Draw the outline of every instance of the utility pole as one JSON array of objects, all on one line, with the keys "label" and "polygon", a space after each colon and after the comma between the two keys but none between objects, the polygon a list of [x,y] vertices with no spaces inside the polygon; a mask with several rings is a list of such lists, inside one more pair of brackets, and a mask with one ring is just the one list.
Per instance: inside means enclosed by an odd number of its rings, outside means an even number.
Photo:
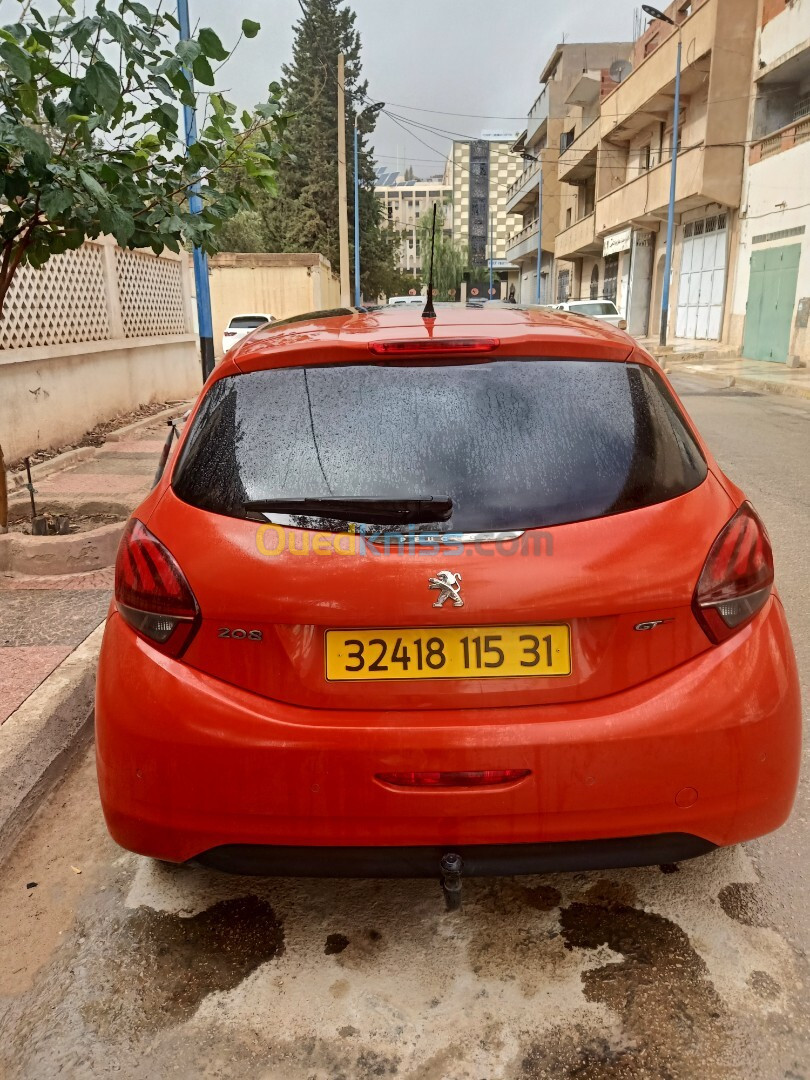
[{"label": "utility pole", "polygon": [[347,308],[351,306],[349,255],[349,234],[347,192],[346,127],[345,100],[345,61],[344,54],[340,53],[337,60],[338,104],[338,182],[339,204],[339,249],[341,306]]},{"label": "utility pole", "polygon": [[540,164],[539,173],[538,200],[538,229],[537,252],[537,270],[536,293],[536,303],[541,304],[542,258],[542,227],[543,205],[543,165],[542,158],[537,158]]},{"label": "utility pole", "polygon": [[[207,379],[214,369],[215,363],[208,264],[207,256],[201,248],[194,246],[193,256],[200,350],[203,380]],[[183,105],[185,141],[187,148],[197,142],[196,110],[193,106]],[[188,0],[178,0],[177,7],[180,40],[188,40],[190,36],[190,24],[188,6]],[[199,183],[195,183],[189,191],[189,205],[192,213],[199,214],[202,210],[202,202]],[[193,93],[193,78],[190,70],[184,69],[186,76]]]},{"label": "utility pole", "polygon": [[358,115],[355,111],[354,120],[354,226],[354,238],[355,248],[354,252],[355,298],[355,307],[359,308],[361,304],[360,263],[360,217],[359,194],[360,187],[359,180],[359,142]]},{"label": "utility pole", "polygon": [[489,271],[489,285],[488,300],[493,300],[493,274],[494,252],[494,241],[493,214],[490,210],[490,248]]},{"label": "utility pole", "polygon": [[641,9],[653,19],[670,25],[677,30],[678,38],[677,44],[671,161],[670,190],[668,210],[666,251],[662,299],[659,345],[667,346],[670,290],[674,236],[674,224],[677,180],[677,165],[679,134],[682,46],[682,28],[670,17],[655,7],[644,4]]}]

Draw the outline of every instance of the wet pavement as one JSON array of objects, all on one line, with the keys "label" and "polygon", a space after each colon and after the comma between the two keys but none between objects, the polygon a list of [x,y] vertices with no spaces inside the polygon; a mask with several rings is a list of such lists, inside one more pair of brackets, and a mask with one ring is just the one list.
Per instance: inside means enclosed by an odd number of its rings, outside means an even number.
[{"label": "wet pavement", "polygon": [[[4,722],[60,663],[105,619],[112,591],[114,575],[112,567],[84,574],[40,575],[20,575],[0,572],[0,725]],[[111,500],[132,508],[149,492],[167,432],[165,421],[157,421],[131,434],[127,439],[102,445],[94,458],[40,480],[35,485],[38,511],[43,513],[56,506],[69,508],[78,499],[103,506]],[[27,505],[27,495],[13,501],[12,512]]]},{"label": "wet pavement", "polygon": [[[808,1080],[810,1073],[810,996],[806,778],[791,823],[771,837],[687,863],[634,870],[467,882],[462,913],[446,913],[437,882],[255,880],[156,864],[119,850],[106,835],[95,792],[91,753],[52,796],[0,875],[0,1075],[11,1078],[90,1077],[259,1077],[263,1080],[364,1080],[383,1076],[425,1080],[513,1080],[518,1078]],[[810,510],[806,464],[810,433],[810,406],[716,389],[680,379],[685,402],[731,476],[744,486],[769,526],[807,694],[810,599],[805,563]]]}]

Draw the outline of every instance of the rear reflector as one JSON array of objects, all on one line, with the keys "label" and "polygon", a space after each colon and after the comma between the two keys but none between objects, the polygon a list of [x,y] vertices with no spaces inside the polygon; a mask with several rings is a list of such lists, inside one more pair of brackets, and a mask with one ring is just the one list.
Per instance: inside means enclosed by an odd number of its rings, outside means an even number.
[{"label": "rear reflector", "polygon": [[762,608],[771,594],[774,577],[773,556],[766,530],[750,503],[745,503],[725,527],[713,544],[700,577],[693,600],[693,612],[713,643],[721,643],[745,626]]},{"label": "rear reflector", "polygon": [[398,787],[438,789],[437,788],[485,787],[514,783],[524,779],[532,773],[528,769],[499,769],[495,770],[450,772],[414,771],[383,773],[376,774],[376,780],[388,785]]},{"label": "rear reflector", "polygon": [[117,554],[115,576],[115,595],[116,605],[123,618],[140,634],[172,656],[179,656],[188,644],[198,624],[199,609],[193,594],[183,574],[171,553],[139,520],[133,518],[126,527]]},{"label": "rear reflector", "polygon": [[424,339],[381,342],[371,342],[368,347],[370,352],[376,355],[399,356],[449,354],[478,354],[492,352],[500,346],[500,340],[491,338]]}]

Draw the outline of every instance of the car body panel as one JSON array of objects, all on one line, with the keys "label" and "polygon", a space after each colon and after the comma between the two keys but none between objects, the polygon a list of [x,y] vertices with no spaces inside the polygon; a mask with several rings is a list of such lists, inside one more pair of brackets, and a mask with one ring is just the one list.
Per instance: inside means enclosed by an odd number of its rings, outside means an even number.
[{"label": "car body panel", "polygon": [[[170,484],[205,390],[219,379],[271,367],[376,362],[370,343],[486,337],[500,341],[486,361],[519,357],[579,358],[650,366],[669,385],[653,359],[621,331],[596,320],[560,312],[505,307],[439,309],[434,321],[409,308],[308,318],[261,328],[229,352],[209,378],[164,476],[135,512],[178,561],[201,606],[201,627],[180,659],[171,658],[136,633],[113,606],[102,646],[97,692],[97,756],[102,803],[111,833],[125,848],[180,863],[221,845],[374,846],[522,845],[687,833],[712,844],[737,843],[777,828],[788,816],[797,785],[801,723],[798,678],[782,606],[775,592],[756,618],[721,645],[712,645],[691,612],[693,590],[714,539],[745,498],[723,473],[686,414],[686,421],[708,464],[707,480],[683,496],[639,510],[552,528],[553,556],[520,552],[496,560],[479,549],[418,555],[393,551],[355,556],[262,552],[261,523],[208,513],[180,501]],[[323,671],[323,634],[330,627],[511,625],[563,621],[572,627],[573,671],[568,679],[530,678],[327,683]],[[374,779],[377,772],[424,770],[464,771],[527,768],[531,775],[518,783],[480,789],[397,791]],[[427,579],[441,569],[463,572],[464,608],[435,608]],[[233,627],[262,630],[262,641],[219,637]]]}]

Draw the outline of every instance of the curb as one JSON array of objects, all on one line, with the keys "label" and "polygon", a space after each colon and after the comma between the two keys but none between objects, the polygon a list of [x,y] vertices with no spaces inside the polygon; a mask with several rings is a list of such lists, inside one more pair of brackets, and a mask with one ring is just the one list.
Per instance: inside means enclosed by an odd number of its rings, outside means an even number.
[{"label": "curb", "polygon": [[[102,447],[90,446],[73,449],[33,466],[31,470],[32,480],[35,484],[39,480],[85,461],[95,458]],[[117,442],[142,429],[158,421],[171,419],[182,414],[193,404],[188,400],[115,430],[105,436],[105,442]],[[27,477],[24,470],[8,474],[9,497],[16,495],[27,484]]]},{"label": "curb", "polygon": [[43,800],[61,778],[78,753],[87,743],[92,727],[96,669],[104,626],[103,622],[59,665],[0,727],[0,861],[6,858]]},{"label": "curb", "polygon": [[780,382],[774,382],[717,371],[701,371],[697,365],[675,365],[666,365],[663,369],[668,376],[684,375],[688,377],[695,377],[725,388],[733,387],[762,394],[770,394],[793,397],[810,401],[810,385],[806,386]]},{"label": "curb", "polygon": [[0,571],[32,575],[60,575],[81,573],[105,568],[114,564],[120,539],[126,524],[126,517],[122,520],[87,532],[66,536],[32,536],[16,533],[7,533],[0,536]]}]

